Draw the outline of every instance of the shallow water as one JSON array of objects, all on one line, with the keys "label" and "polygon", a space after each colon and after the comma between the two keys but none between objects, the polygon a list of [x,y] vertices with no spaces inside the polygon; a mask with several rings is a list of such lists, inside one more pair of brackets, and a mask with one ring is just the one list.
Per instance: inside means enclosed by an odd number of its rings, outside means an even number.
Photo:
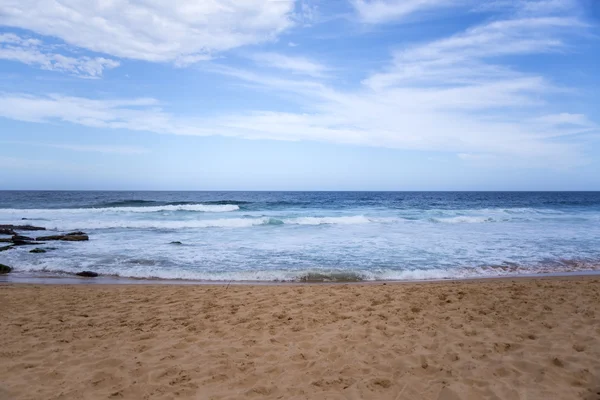
[{"label": "shallow water", "polygon": [[30,224],[61,232],[83,230],[90,235],[90,242],[49,242],[38,247],[56,247],[43,254],[31,254],[26,246],[0,252],[0,262],[15,267],[15,274],[48,273],[58,274],[89,270],[105,275],[140,278],[185,279],[217,281],[346,280],[390,280],[458,278],[600,270],[600,192],[205,192],[18,192],[0,191],[0,224]]}]

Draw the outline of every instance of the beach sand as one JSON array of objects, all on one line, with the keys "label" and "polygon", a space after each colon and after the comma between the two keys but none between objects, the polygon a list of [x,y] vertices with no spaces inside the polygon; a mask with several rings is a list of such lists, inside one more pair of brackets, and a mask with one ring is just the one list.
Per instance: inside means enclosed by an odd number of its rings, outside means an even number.
[{"label": "beach sand", "polygon": [[427,283],[276,285],[271,286],[221,285],[0,285],[0,399],[435,399],[446,400],[469,399],[600,399],[600,279],[596,277],[486,280]]}]

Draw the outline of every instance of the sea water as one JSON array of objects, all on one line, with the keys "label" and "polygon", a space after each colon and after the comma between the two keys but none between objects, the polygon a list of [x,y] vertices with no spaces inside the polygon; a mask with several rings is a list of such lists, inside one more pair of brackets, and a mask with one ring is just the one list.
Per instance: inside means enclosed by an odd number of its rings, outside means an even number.
[{"label": "sea water", "polygon": [[190,192],[136,192],[0,191],[0,224],[29,224],[47,228],[50,232],[24,232],[30,236],[85,230],[91,239],[87,242],[48,242],[37,247],[50,248],[43,254],[30,254],[31,246],[21,246],[0,253],[0,262],[14,267],[14,274],[71,274],[85,269],[104,275],[139,278],[184,279],[212,281],[389,280],[458,278],[600,270],[600,192]]}]

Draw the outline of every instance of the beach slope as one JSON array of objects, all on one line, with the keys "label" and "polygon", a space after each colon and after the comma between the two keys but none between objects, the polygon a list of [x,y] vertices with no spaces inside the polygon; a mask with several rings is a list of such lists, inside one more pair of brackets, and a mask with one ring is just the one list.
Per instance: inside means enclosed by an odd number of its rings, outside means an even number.
[{"label": "beach slope", "polygon": [[412,399],[521,399],[600,399],[600,280],[596,277],[572,278],[479,280],[462,282],[259,286],[109,285],[0,285],[0,399]]}]

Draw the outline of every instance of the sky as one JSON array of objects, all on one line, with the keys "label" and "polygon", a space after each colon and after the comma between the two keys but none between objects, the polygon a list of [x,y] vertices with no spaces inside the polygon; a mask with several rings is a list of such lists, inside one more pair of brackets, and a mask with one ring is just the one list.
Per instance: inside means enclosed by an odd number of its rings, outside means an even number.
[{"label": "sky", "polygon": [[0,0],[0,189],[95,190],[600,190],[600,0],[169,0]]}]

